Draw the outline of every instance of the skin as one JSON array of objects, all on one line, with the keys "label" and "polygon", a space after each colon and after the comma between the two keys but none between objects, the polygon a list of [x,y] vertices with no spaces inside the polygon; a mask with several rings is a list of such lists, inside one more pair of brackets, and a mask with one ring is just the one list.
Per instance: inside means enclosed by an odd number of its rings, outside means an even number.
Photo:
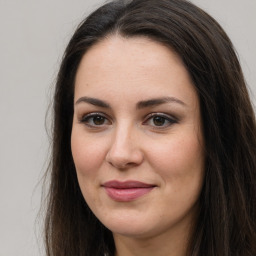
[{"label": "skin", "polygon": [[[202,187],[204,172],[204,162],[202,128],[198,96],[189,75],[180,58],[170,49],[158,43],[145,38],[125,38],[115,35],[101,41],[95,45],[83,56],[76,75],[74,103],[74,115],[71,142],[72,152],[77,172],[78,181],[85,200],[98,219],[113,232],[116,248],[116,255],[128,256],[137,255],[180,256],[185,255],[186,249],[193,225],[197,216],[198,200]],[[109,180],[117,180],[121,181],[134,180],[155,185],[153,189],[144,195],[128,202],[121,202],[111,199],[102,185]],[[161,103],[151,105],[148,100],[165,98]]]}]

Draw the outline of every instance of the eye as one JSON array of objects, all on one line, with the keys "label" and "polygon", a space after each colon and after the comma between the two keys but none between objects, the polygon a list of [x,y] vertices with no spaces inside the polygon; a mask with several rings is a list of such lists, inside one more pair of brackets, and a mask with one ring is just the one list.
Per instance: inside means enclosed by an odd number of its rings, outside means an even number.
[{"label": "eye", "polygon": [[177,119],[174,118],[168,115],[161,113],[152,113],[147,117],[145,122],[143,122],[143,125],[149,125],[155,128],[166,128],[172,125],[173,124],[178,122]]},{"label": "eye", "polygon": [[111,124],[107,117],[106,117],[101,113],[91,113],[81,117],[83,118],[79,121],[90,127],[102,127],[102,126]]}]

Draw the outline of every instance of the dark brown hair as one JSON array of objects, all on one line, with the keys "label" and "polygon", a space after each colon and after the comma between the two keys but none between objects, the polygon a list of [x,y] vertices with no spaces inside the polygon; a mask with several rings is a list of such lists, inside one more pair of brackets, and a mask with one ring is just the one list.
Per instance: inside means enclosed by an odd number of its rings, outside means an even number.
[{"label": "dark brown hair", "polygon": [[135,0],[131,1],[114,1],[104,5],[93,13],[80,24],[69,43],[65,52],[57,79],[54,101],[53,140],[51,165],[48,171],[51,178],[45,229],[46,248],[48,256],[102,256],[106,253],[114,255],[115,248],[111,232],[100,223],[88,207],[81,193],[78,183],[71,151],[70,139],[72,126],[74,85],[75,76],[82,57],[90,47],[111,34],[118,34],[123,37],[146,37],[166,45],[178,53],[191,76],[199,97],[203,124],[206,155],[206,164],[204,185],[199,199],[200,205],[198,218],[187,254],[193,256],[251,256],[256,255],[256,131],[255,118],[239,63],[231,42],[217,22],[202,10],[185,0]]}]

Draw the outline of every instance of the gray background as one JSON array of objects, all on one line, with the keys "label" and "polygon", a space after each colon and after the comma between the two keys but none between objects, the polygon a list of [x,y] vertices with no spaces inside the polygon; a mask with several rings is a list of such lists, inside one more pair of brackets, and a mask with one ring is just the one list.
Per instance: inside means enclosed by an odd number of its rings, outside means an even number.
[{"label": "gray background", "polygon": [[[45,129],[45,114],[50,101],[55,78],[63,51],[74,29],[84,16],[100,5],[104,1],[82,0],[69,1],[65,0],[0,0],[0,148],[0,256],[30,256],[43,255],[41,232],[40,227],[42,220],[38,214],[40,205],[41,189],[40,180],[46,168],[48,153],[48,141]],[[256,0],[193,0],[192,2],[197,4],[209,12],[212,16],[216,18],[228,33],[236,48],[248,83],[252,94],[256,94]]]}]

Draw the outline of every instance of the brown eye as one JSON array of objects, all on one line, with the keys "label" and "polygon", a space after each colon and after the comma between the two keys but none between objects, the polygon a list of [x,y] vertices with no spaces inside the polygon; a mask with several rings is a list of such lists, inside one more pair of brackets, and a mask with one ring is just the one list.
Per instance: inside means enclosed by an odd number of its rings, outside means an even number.
[{"label": "brown eye", "polygon": [[162,113],[153,113],[151,114],[150,114],[143,124],[144,125],[148,125],[156,129],[162,129],[167,128],[172,125],[178,122],[178,120],[172,116]]},{"label": "brown eye", "polygon": [[100,127],[107,125],[110,125],[111,123],[108,118],[103,115],[104,114],[98,113],[91,113],[83,117],[80,121],[82,123],[88,126],[89,127],[95,128]]},{"label": "brown eye", "polygon": [[154,119],[152,120],[155,126],[161,126],[165,125],[166,120],[167,119],[161,116],[156,116],[152,118]]},{"label": "brown eye", "polygon": [[94,116],[92,119],[93,124],[96,125],[103,125],[105,121],[105,118],[101,116]]}]

